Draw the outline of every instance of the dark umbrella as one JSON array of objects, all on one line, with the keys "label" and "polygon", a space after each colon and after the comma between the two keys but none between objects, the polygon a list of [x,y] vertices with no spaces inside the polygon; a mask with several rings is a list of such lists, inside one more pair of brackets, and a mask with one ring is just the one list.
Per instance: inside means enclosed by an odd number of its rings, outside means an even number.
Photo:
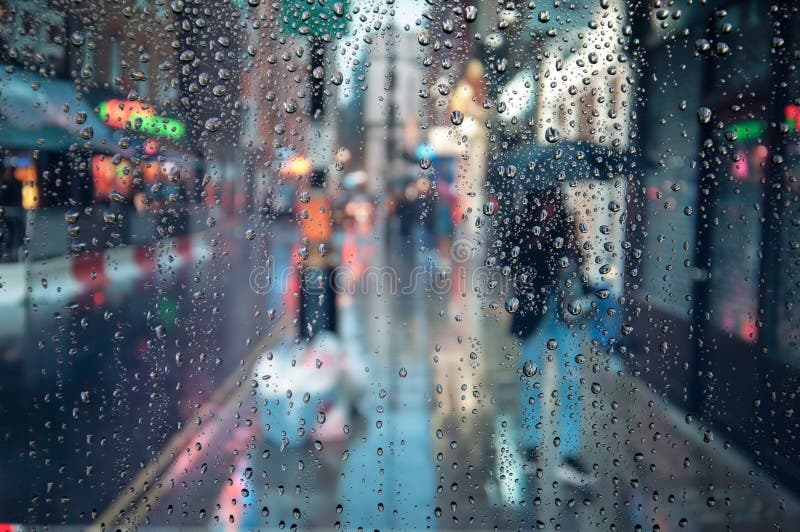
[{"label": "dark umbrella", "polygon": [[544,146],[531,144],[521,145],[512,149],[494,169],[494,187],[499,206],[494,249],[501,265],[507,267],[515,285],[515,301],[508,302],[506,307],[513,310],[512,331],[521,336],[527,336],[537,327],[544,312],[546,303],[559,273],[561,258],[575,252],[570,243],[569,218],[563,207],[562,188],[570,184],[588,180],[609,180],[631,171],[626,156],[611,148],[576,142],[555,142]]}]

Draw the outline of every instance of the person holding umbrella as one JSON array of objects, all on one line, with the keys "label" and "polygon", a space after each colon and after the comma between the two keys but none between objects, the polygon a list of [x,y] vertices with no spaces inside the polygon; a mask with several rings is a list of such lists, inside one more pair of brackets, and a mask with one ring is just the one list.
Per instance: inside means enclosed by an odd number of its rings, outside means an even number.
[{"label": "person holding umbrella", "polygon": [[520,412],[523,431],[523,446],[530,460],[553,459],[559,478],[580,485],[592,483],[583,459],[582,433],[585,422],[585,401],[592,393],[581,379],[586,359],[599,353],[599,347],[614,345],[619,328],[616,298],[619,294],[619,268],[609,255],[620,252],[618,239],[620,220],[608,220],[622,211],[608,196],[619,179],[623,158],[616,150],[578,141],[554,143],[546,146],[528,146],[520,150],[512,162],[527,169],[516,176],[507,194],[514,200],[505,206],[514,215],[504,217],[514,222],[500,227],[498,234],[502,243],[500,257],[514,278],[514,293],[506,303],[506,309],[512,313],[512,331],[521,341]]}]

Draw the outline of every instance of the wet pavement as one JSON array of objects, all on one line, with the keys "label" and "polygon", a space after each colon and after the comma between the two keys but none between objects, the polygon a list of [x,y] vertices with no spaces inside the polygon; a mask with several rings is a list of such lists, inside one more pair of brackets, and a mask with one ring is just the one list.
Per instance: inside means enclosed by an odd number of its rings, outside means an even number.
[{"label": "wet pavement", "polygon": [[[49,300],[32,301],[18,312],[26,312],[25,330],[21,337],[7,341],[3,349],[5,361],[0,382],[3,462],[8,465],[0,470],[5,495],[0,504],[6,522],[88,524],[119,492],[213,394],[242,361],[226,355],[246,349],[247,335],[255,337],[263,327],[254,318],[255,295],[245,284],[229,283],[222,293],[219,279],[247,275],[251,267],[241,259],[242,243],[233,230],[219,228],[199,234],[208,247],[208,256],[180,263],[177,253],[164,252],[170,259],[153,267],[153,274],[126,287],[115,285],[61,297],[58,285],[49,287],[57,293]],[[160,253],[161,241],[151,247],[154,254]]]},{"label": "wet pavement", "polygon": [[[582,482],[564,475],[560,465],[558,408],[560,400],[549,375],[558,375],[560,351],[531,378],[522,371],[521,343],[506,332],[507,315],[492,306],[491,296],[480,297],[459,290],[456,282],[446,291],[425,275],[415,290],[394,294],[365,290],[338,297],[340,333],[347,352],[361,360],[370,386],[347,421],[347,435],[332,441],[285,446],[264,437],[259,410],[266,406],[254,386],[253,364],[266,353],[294,345],[292,299],[267,294],[243,311],[244,291],[226,311],[262,315],[250,345],[242,341],[240,325],[229,341],[241,344],[243,355],[217,387],[211,383],[180,430],[149,426],[144,434],[174,434],[170,442],[128,441],[110,445],[115,450],[82,459],[115,474],[113,478],[64,474],[64,484],[44,488],[52,493],[50,505],[67,522],[88,518],[75,512],[97,507],[96,523],[125,527],[141,526],[301,528],[445,529],[505,529],[728,530],[790,529],[800,510],[796,500],[702,422],[685,416],[630,375],[619,355],[593,345],[586,334],[575,334],[586,360],[576,368],[578,385],[569,391],[582,405],[580,451],[586,470]],[[543,443],[535,460],[525,453],[523,441],[531,423],[519,417],[523,389],[543,402]],[[416,250],[389,254],[386,249],[375,249],[375,266],[391,263],[406,278],[425,262]],[[115,482],[119,496],[114,502],[79,496],[91,491],[91,482]],[[125,468],[110,465],[123,449],[147,449],[156,459],[144,459]],[[441,262],[429,271],[444,276],[475,265],[468,261],[461,266]],[[116,425],[118,438],[137,434],[120,419],[121,410],[109,425]],[[233,276],[230,290],[241,290],[241,277]],[[276,316],[267,328],[262,317],[271,310]],[[66,434],[86,434],[86,427],[72,427]],[[68,502],[58,496],[68,491],[78,495]],[[56,457],[38,462],[40,468],[58,461]],[[30,503],[39,512],[45,507],[40,499]],[[88,447],[73,440],[75,450]]]}]

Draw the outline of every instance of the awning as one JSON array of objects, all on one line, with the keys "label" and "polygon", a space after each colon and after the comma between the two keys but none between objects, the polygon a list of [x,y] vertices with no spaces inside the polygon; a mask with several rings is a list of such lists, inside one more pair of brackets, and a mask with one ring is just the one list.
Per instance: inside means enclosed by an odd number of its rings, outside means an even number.
[{"label": "awning", "polygon": [[[0,145],[7,148],[34,149],[57,151],[63,150],[74,144],[91,148],[95,151],[120,151],[118,143],[123,133],[112,130],[99,119],[90,104],[83,100],[73,84],[65,80],[46,78],[26,71],[19,66],[3,65],[0,69]],[[77,123],[80,115],[85,116],[83,123]]]}]

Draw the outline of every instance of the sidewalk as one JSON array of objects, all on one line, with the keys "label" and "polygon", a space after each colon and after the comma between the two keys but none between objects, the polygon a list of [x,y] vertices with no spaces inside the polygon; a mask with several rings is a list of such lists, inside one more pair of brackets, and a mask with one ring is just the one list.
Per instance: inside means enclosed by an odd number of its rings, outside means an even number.
[{"label": "sidewalk", "polygon": [[[222,526],[228,515],[234,515],[234,528],[246,512],[269,527],[286,518],[285,526],[328,527],[395,529],[500,529],[541,528],[567,530],[761,530],[769,527],[790,530],[800,515],[798,501],[701,423],[687,418],[629,374],[620,360],[582,345],[585,357],[572,390],[583,411],[580,448],[593,482],[587,487],[575,487],[558,476],[552,424],[543,423],[542,445],[547,449],[536,463],[522,453],[522,423],[519,408],[523,373],[519,342],[508,333],[506,309],[492,307],[493,298],[442,294],[423,284],[414,291],[400,295],[368,293],[346,298],[339,308],[347,348],[360,351],[371,386],[361,405],[364,429],[352,433],[333,462],[338,471],[324,472],[325,455],[312,450],[302,457],[305,469],[296,485],[274,486],[291,457],[278,447],[245,437],[241,429],[259,417],[253,413],[264,406],[253,396],[246,361],[225,395],[228,399],[206,410],[196,438],[163,453],[164,467],[157,493],[138,491],[137,518],[153,525]],[[272,507],[270,516],[250,497],[252,483],[264,483],[287,499]],[[291,315],[280,312],[274,338],[268,332],[247,361],[265,351],[273,341],[290,341]],[[405,275],[412,266],[378,248],[376,255]],[[277,516],[281,506],[298,508],[298,516]],[[555,398],[544,401],[543,418],[551,417]],[[265,454],[270,458],[250,461],[251,472],[241,456]],[[546,379],[539,379],[543,394],[548,394]]]},{"label": "sidewalk", "polygon": [[[499,520],[507,512],[543,523],[560,524],[563,530],[587,530],[614,525],[619,530],[675,530],[680,529],[714,531],[730,530],[759,531],[766,528],[793,530],[800,515],[800,503],[795,495],[780,486],[749,458],[725,441],[724,435],[679,411],[628,372],[621,360],[593,350],[587,357],[581,375],[582,386],[574,393],[583,406],[583,455],[594,481],[588,489],[573,488],[557,478],[551,433],[544,436],[545,456],[535,463],[528,463],[520,452],[506,452],[507,477],[499,478],[490,491],[494,491],[493,512]],[[508,420],[508,429],[495,431],[495,439],[513,448],[523,439],[517,410],[521,369],[509,367],[494,374],[495,399],[498,405],[495,418]],[[509,346],[519,342],[501,333],[495,345]],[[509,477],[515,489],[508,489]],[[514,356],[520,351],[515,345]]]}]

